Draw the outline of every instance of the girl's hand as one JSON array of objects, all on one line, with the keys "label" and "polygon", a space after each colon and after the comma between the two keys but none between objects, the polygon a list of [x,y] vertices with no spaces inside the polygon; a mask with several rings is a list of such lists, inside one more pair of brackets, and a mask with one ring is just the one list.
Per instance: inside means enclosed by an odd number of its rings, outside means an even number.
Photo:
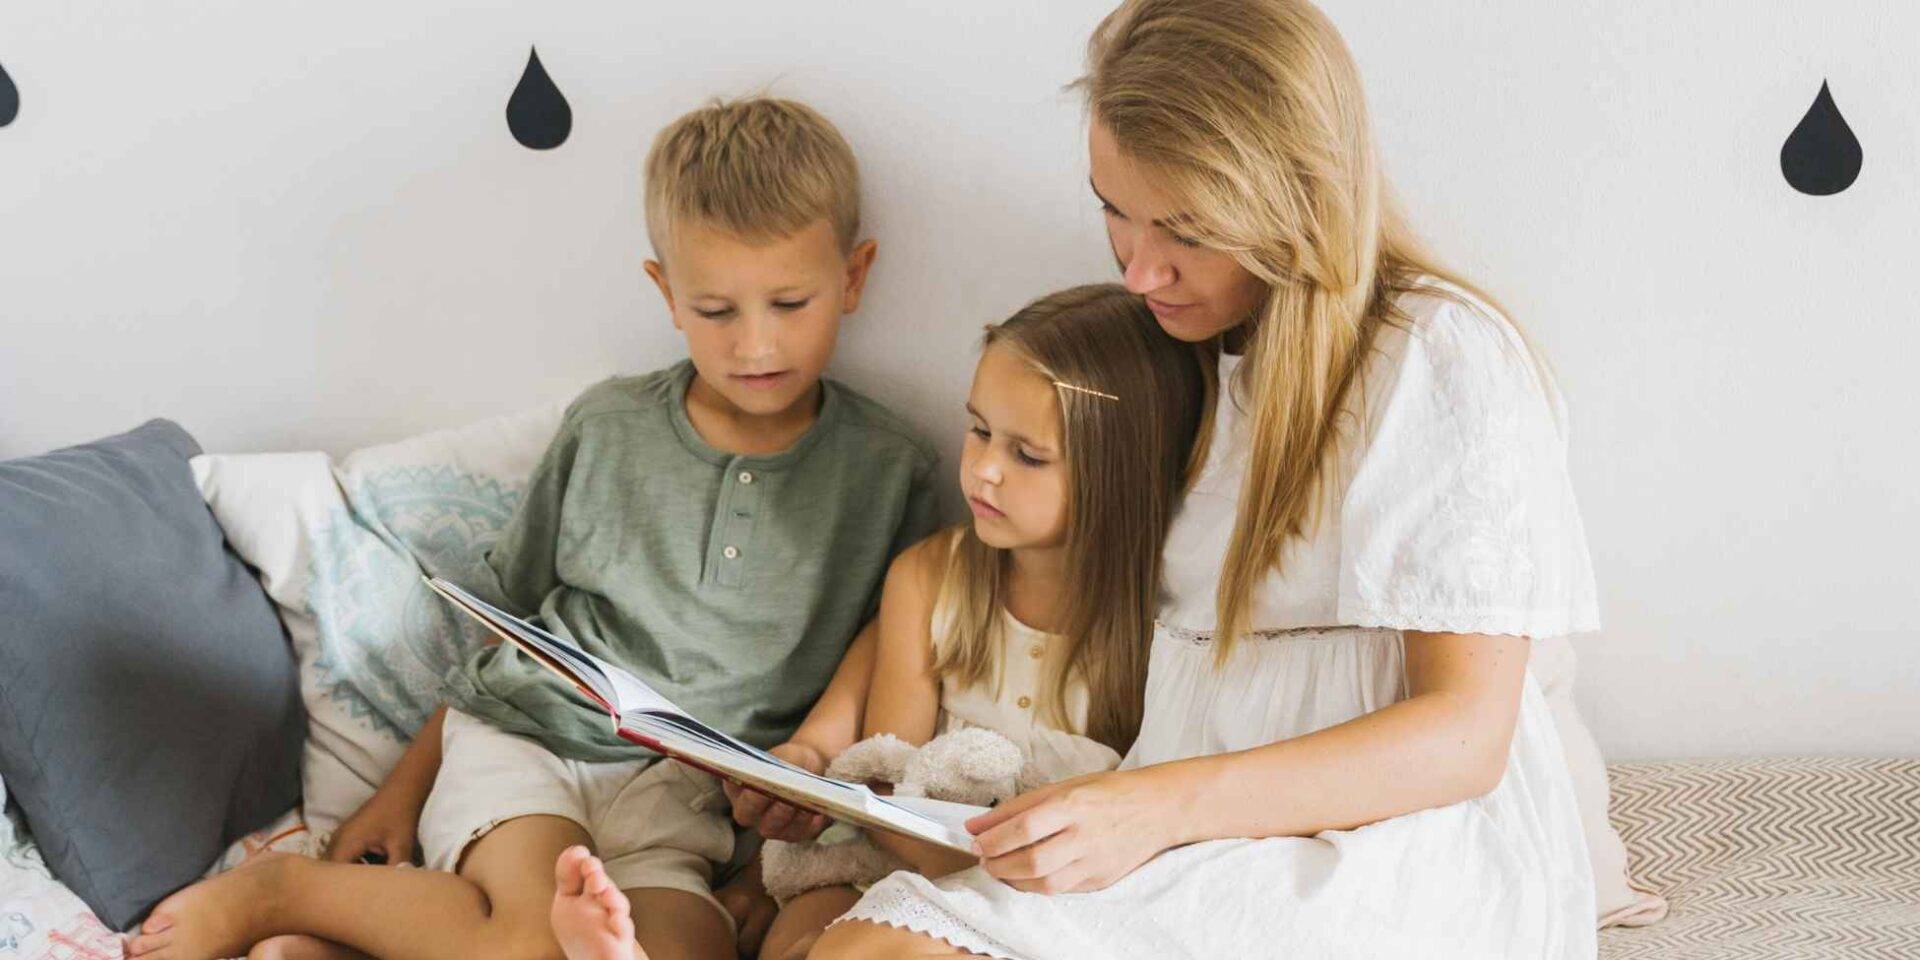
[{"label": "girl's hand", "polygon": [[384,788],[377,791],[334,832],[327,849],[325,859],[337,862],[369,861],[395,865],[412,863],[416,848],[417,829],[424,798],[415,798],[408,791]]},{"label": "girl's hand", "polygon": [[1160,852],[1176,844],[1174,826],[1179,809],[1141,776],[1142,770],[1097,773],[1056,783],[1019,796],[966,823],[988,873],[1020,891],[1048,894],[1100,890],[1114,883]]},{"label": "girl's hand", "polygon": [[[763,837],[791,842],[808,842],[817,837],[830,822],[826,816],[801,809],[729,780],[722,780],[722,787],[733,808],[733,819],[741,826],[756,829]],[[825,771],[826,759],[816,748],[789,740],[768,750],[773,755],[817,774]]]}]

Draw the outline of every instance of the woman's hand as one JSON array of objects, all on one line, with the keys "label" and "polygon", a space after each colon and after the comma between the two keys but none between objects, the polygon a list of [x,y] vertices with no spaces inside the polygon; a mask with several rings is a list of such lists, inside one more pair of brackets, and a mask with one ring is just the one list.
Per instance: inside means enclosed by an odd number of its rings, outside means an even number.
[{"label": "woman's hand", "polygon": [[1157,786],[1147,769],[1098,773],[1056,783],[1016,797],[967,822],[988,873],[1020,891],[1046,894],[1098,890],[1113,884],[1162,851],[1177,844],[1178,804]]},{"label": "woman's hand", "polygon": [[[823,815],[801,809],[730,781],[722,781],[722,787],[733,808],[733,819],[741,826],[756,829],[765,838],[798,843],[812,841],[831,822]],[[825,770],[827,761],[820,751],[806,744],[789,741],[769,749],[773,755],[817,774]]]},{"label": "woman's hand", "polygon": [[425,797],[415,796],[416,791],[382,786],[334,832],[328,846],[325,859],[337,862],[354,862],[364,860],[392,865],[411,864],[415,854],[418,823]]}]

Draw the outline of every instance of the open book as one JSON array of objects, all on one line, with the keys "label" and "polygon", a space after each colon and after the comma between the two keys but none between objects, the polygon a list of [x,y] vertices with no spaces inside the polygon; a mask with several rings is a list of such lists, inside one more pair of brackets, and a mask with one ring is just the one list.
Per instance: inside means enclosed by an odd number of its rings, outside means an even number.
[{"label": "open book", "polygon": [[686,713],[633,674],[484,601],[459,586],[441,578],[426,577],[427,586],[500,637],[536,660],[610,714],[618,736],[671,758],[809,810],[866,827],[890,831],[970,854],[972,838],[962,824],[988,808],[923,798],[881,797],[866,786],[817,775],[711,727]]}]

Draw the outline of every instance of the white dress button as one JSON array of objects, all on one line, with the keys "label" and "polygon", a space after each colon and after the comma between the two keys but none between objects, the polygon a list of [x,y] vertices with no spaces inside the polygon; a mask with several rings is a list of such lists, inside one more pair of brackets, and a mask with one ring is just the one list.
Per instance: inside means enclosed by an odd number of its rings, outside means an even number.
[{"label": "white dress button", "polygon": [[730,560],[739,558],[739,550],[734,546],[728,545],[722,551],[725,558]]},{"label": "white dress button", "polygon": [[738,482],[742,484],[751,484],[755,479],[753,474],[749,471],[741,471],[738,476]]}]

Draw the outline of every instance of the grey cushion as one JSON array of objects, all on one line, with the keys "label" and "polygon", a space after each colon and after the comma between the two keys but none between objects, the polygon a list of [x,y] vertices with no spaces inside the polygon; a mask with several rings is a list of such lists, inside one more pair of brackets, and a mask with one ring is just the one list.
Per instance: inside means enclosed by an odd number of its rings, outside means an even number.
[{"label": "grey cushion", "polygon": [[179,425],[157,419],[125,434],[35,457],[0,462],[0,772],[53,872],[110,925],[121,930],[143,917],[158,899],[200,876],[230,841],[270,821],[297,803],[303,721],[292,654],[279,621],[257,580],[232,552],[197,490],[187,463],[200,447]]}]

